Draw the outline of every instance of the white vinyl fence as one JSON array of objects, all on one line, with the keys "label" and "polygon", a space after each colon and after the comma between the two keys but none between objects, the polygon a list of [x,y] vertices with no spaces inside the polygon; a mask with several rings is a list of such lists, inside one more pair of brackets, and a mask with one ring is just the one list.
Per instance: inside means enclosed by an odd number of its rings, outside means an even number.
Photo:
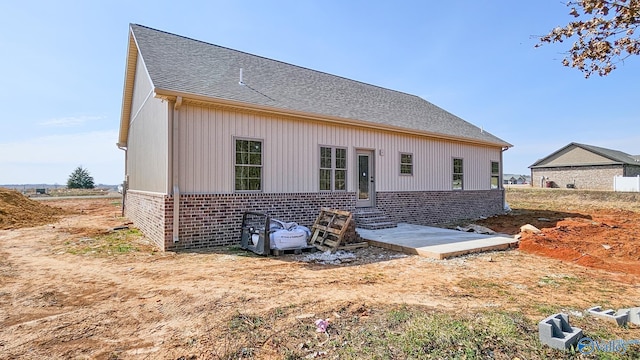
[{"label": "white vinyl fence", "polygon": [[640,176],[633,177],[629,177],[615,176],[614,179],[614,191],[621,192],[640,192]]}]

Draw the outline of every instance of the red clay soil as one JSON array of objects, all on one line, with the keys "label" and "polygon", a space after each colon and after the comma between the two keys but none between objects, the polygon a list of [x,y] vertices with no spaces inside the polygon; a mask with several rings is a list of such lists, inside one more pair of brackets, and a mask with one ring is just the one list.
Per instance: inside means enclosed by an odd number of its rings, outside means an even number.
[{"label": "red clay soil", "polygon": [[42,225],[54,222],[59,219],[61,215],[68,213],[60,208],[54,208],[28,198],[17,191],[4,188],[0,188],[0,230],[12,229]]},{"label": "red clay soil", "polygon": [[543,231],[539,234],[523,233],[519,247],[521,251],[541,255],[584,266],[633,275],[640,275],[640,214],[632,211],[611,209],[612,210],[587,210],[588,215],[582,215],[559,218],[564,214],[548,212],[544,215],[552,215],[540,221],[535,214],[518,214],[512,217],[504,216],[489,219],[481,223],[498,231],[505,230],[512,233],[516,225],[520,226],[525,224],[524,220],[528,219]]}]

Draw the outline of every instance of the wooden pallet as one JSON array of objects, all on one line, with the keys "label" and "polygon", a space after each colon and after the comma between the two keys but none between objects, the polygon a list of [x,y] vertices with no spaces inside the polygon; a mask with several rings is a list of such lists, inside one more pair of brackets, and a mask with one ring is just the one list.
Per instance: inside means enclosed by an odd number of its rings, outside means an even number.
[{"label": "wooden pallet", "polygon": [[271,255],[275,256],[279,256],[289,254],[296,254],[296,255],[309,252],[313,252],[317,250],[317,248],[312,246],[308,246],[308,247],[289,249],[271,249]]},{"label": "wooden pallet", "polygon": [[368,247],[369,246],[369,242],[365,241],[363,242],[351,243],[339,246],[338,249],[339,250],[353,250],[361,248]]},{"label": "wooden pallet", "polygon": [[312,235],[309,244],[322,251],[334,251],[340,248],[342,243],[343,237],[352,218],[352,214],[348,211],[330,209],[326,208],[322,208],[312,228]]}]

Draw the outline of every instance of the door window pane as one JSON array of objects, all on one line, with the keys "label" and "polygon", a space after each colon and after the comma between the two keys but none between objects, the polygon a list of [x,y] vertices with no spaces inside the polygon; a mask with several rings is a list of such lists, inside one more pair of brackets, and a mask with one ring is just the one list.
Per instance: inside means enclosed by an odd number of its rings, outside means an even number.
[{"label": "door window pane", "polygon": [[358,155],[358,173],[359,181],[358,198],[361,200],[365,200],[369,199],[369,157],[366,155]]}]

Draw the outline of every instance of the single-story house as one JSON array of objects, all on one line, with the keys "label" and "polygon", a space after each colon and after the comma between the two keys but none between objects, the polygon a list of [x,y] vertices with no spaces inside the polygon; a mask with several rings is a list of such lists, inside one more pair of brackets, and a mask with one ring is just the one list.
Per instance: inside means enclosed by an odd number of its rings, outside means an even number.
[{"label": "single-story house", "polygon": [[163,250],[239,244],[243,211],[265,212],[276,218],[310,226],[323,206],[361,213],[371,211],[394,222],[433,224],[459,219],[493,215],[503,212],[502,154],[511,144],[416,96],[215,45],[131,23],[129,36],[118,147],[126,151],[124,214]]},{"label": "single-story house", "polygon": [[562,187],[595,190],[613,190],[614,176],[632,177],[640,175],[640,156],[633,156],[620,151],[573,142],[539,160],[530,166],[533,187]]},{"label": "single-story house", "polygon": [[519,185],[524,184],[529,184],[530,180],[528,175],[519,175],[503,174],[503,183],[506,184],[511,185],[515,184]]}]

